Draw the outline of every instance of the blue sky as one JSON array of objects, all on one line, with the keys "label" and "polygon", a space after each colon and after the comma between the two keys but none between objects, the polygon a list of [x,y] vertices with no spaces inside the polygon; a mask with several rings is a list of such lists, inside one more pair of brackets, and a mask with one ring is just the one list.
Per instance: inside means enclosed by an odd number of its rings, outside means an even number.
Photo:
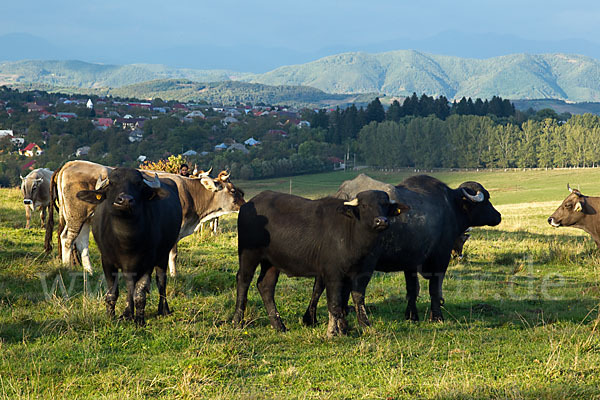
[{"label": "blue sky", "polygon": [[[0,8],[2,19],[0,34],[24,33],[44,39],[54,45],[79,49],[94,48],[96,53],[113,51],[116,60],[129,49],[131,56],[125,57],[127,62],[155,62],[148,59],[151,49],[198,48],[227,48],[231,52],[240,51],[240,46],[270,50],[274,59],[279,51],[284,59],[289,54],[305,54],[307,58],[321,56],[329,52],[360,50],[374,51],[423,45],[421,40],[459,33],[466,53],[453,55],[486,57],[493,53],[474,50],[469,54],[468,36],[488,35],[491,47],[499,34],[517,44],[517,50],[532,48],[530,52],[553,50],[550,42],[562,43],[556,51],[570,48],[563,42],[586,42],[590,47],[600,43],[600,1],[512,1],[462,0],[448,1],[434,0],[415,1],[395,0],[347,1],[306,0],[293,2],[264,0],[250,1],[223,0],[210,2],[201,1],[109,0],[61,0],[53,1],[28,0],[22,2],[4,1]],[[503,44],[507,48],[497,52],[509,52],[511,44]],[[541,41],[547,45],[538,48]]]}]

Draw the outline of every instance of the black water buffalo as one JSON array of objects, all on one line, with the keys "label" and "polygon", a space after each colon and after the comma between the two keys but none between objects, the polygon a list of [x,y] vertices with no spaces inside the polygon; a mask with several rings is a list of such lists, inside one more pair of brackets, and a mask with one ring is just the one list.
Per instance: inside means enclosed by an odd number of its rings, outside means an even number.
[{"label": "black water buffalo", "polygon": [[[52,175],[50,190],[52,196],[51,202],[56,204],[59,211],[58,236],[58,251],[63,263],[67,265],[80,254],[83,267],[89,274],[93,273],[89,252],[89,243],[90,221],[96,205],[80,201],[75,197],[79,191],[93,189],[99,177],[106,178],[113,168],[83,160],[76,160],[68,162]],[[229,173],[221,171],[216,179],[209,176],[212,169],[207,172],[196,170],[193,179],[174,174],[156,171],[163,185],[176,185],[182,211],[182,220],[178,240],[190,235],[201,227],[203,222],[230,213],[237,212],[244,201],[244,192],[231,183]],[[51,207],[46,228],[45,249],[50,253],[54,222],[54,213]],[[170,252],[169,261],[169,269],[172,277],[176,275],[177,244]],[[141,171],[145,178],[151,181],[154,177],[154,171]]]},{"label": "black water buffalo", "polygon": [[[469,227],[488,225],[494,226],[500,223],[502,217],[489,201],[489,193],[478,182],[465,182],[456,189],[452,189],[437,179],[426,175],[420,175],[408,178],[400,184],[394,187],[390,199],[408,206],[410,210],[394,219],[389,229],[380,235],[377,246],[381,247],[381,255],[377,263],[376,270],[385,272],[404,271],[408,302],[405,314],[406,319],[417,321],[419,319],[416,301],[420,290],[418,277],[419,273],[429,281],[429,292],[431,300],[431,320],[436,321],[443,321],[441,307],[443,303],[442,284],[451,256],[452,249],[456,241]],[[364,186],[344,183],[335,196],[347,199],[353,195],[352,191],[386,187],[391,185],[376,181],[368,177],[358,177],[361,181],[375,183]],[[319,297],[323,290],[323,283],[316,279],[311,301],[303,319],[305,324],[312,325],[316,323],[316,309]],[[343,189],[352,188],[350,192]]]},{"label": "black water buffalo", "polygon": [[257,266],[262,265],[257,285],[273,327],[281,332],[286,330],[274,303],[274,290],[281,270],[289,276],[318,277],[327,289],[329,317],[328,336],[344,334],[347,328],[345,317],[347,299],[351,291],[356,308],[358,321],[363,325],[369,325],[364,305],[364,293],[373,271],[374,259],[371,251],[379,232],[388,228],[388,217],[397,215],[405,206],[397,204],[392,204],[387,194],[380,191],[367,191],[359,193],[351,202],[331,197],[317,200],[311,200],[287,194],[266,191],[259,194],[241,207],[238,219],[238,240],[239,270],[237,274],[237,299],[233,321],[237,326],[242,322],[247,300],[247,292]]},{"label": "black water buffalo", "polygon": [[161,185],[157,175],[153,181],[146,180],[139,171],[128,168],[117,168],[109,172],[107,179],[98,182],[95,190],[82,190],[77,193],[77,198],[96,205],[92,222],[92,231],[101,254],[102,264],[108,288],[106,299],[107,313],[113,317],[115,313],[115,306],[118,296],[118,270],[121,270],[126,282],[128,295],[126,308],[122,316],[127,319],[133,319],[135,310],[135,321],[142,326],[145,322],[144,315],[146,300],[146,293],[149,292],[151,274],[156,266],[156,280],[159,293],[158,315],[165,315],[170,312],[166,298],[166,269],[168,265],[169,253],[177,240],[182,220],[182,213],[176,186]]},{"label": "black water buffalo", "polygon": [[600,248],[600,215],[597,210],[600,210],[600,197],[591,197],[583,195],[579,190],[570,188],[569,184],[567,187],[571,193],[565,199],[562,203],[548,219],[548,223],[554,227],[571,227],[581,229],[590,234],[598,247]]}]

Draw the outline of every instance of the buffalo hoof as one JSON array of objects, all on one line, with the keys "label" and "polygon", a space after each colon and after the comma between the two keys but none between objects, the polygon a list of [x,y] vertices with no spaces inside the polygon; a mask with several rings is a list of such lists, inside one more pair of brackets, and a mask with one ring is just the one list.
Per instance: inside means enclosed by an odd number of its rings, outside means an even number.
[{"label": "buffalo hoof", "polygon": [[273,327],[276,331],[284,333],[285,332],[287,332],[287,329],[285,325],[281,322],[277,324],[272,324]]},{"label": "buffalo hoof", "polygon": [[437,313],[432,312],[430,315],[430,321],[433,322],[437,322],[442,323],[445,321],[441,312]]},{"label": "buffalo hoof", "polygon": [[366,313],[364,306],[360,306],[360,307],[357,311],[357,320],[360,326],[364,327],[368,327],[371,326],[370,322]]},{"label": "buffalo hoof", "polygon": [[327,331],[327,338],[331,338],[342,335],[346,335],[348,326],[346,320],[342,318],[335,318],[330,312],[329,317],[329,321]]},{"label": "buffalo hoof", "polygon": [[317,323],[317,319],[315,314],[311,314],[311,313],[307,311],[304,315],[303,318],[303,324],[306,326],[315,326]]},{"label": "buffalo hoof", "polygon": [[235,313],[233,318],[232,323],[235,328],[239,329],[243,328],[243,321],[242,316],[237,313]]},{"label": "buffalo hoof", "polygon": [[119,318],[121,320],[133,320],[134,318],[134,316],[131,310],[129,309],[125,309],[125,310],[121,315]]},{"label": "buffalo hoof", "polygon": [[405,313],[405,319],[409,321],[416,322],[418,322],[420,319],[417,311],[415,310],[411,310],[407,309]]},{"label": "buffalo hoof", "polygon": [[158,315],[161,316],[166,316],[171,314],[172,312],[167,303],[165,302],[164,306],[161,307],[159,304],[158,311]]}]

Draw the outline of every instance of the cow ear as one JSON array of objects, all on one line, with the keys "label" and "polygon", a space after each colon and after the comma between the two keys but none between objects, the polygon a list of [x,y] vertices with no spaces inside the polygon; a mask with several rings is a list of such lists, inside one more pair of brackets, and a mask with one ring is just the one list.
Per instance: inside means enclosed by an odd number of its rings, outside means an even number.
[{"label": "cow ear", "polygon": [[105,198],[105,194],[98,191],[92,190],[82,190],[82,191],[77,192],[76,197],[81,200],[92,204],[98,204],[102,202]]},{"label": "cow ear", "polygon": [[218,191],[218,188],[217,188],[213,179],[209,177],[202,177],[200,180],[202,185],[208,190],[214,192]]}]

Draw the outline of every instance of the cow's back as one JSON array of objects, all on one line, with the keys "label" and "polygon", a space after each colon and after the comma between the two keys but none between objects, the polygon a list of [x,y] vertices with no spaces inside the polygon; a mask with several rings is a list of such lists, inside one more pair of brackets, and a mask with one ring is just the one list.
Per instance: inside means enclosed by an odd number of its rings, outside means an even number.
[{"label": "cow's back", "polygon": [[78,223],[83,223],[93,212],[95,205],[84,202],[76,198],[76,194],[82,190],[93,190],[99,177],[106,179],[111,168],[102,165],[86,161],[78,160],[68,162],[61,168],[56,181],[59,205],[67,223],[71,221]]},{"label": "cow's back", "polygon": [[314,200],[269,191],[265,191],[256,196],[241,207],[238,219],[238,249],[240,253],[247,249],[254,249],[260,253],[262,257],[285,272],[295,276],[315,276],[321,264],[334,262],[345,266],[343,261],[339,259],[326,261],[329,255],[347,256],[351,249],[345,252],[337,248],[341,242],[349,244],[349,238],[343,238],[344,234],[351,235],[351,230],[347,229],[350,219],[339,213],[336,209],[343,203],[340,199],[330,198]]},{"label": "cow's back", "polygon": [[389,228],[379,236],[379,242],[384,248],[377,269],[385,271],[416,268],[428,261],[430,257],[449,255],[456,236],[457,222],[455,218],[453,193],[450,188],[439,180],[423,175],[408,178],[400,184],[396,186],[383,183],[364,175],[361,179],[356,178],[354,185],[346,185],[349,181],[343,183],[345,195],[348,199],[365,190],[381,190],[393,188],[390,199],[408,206],[409,210],[392,219]]}]

